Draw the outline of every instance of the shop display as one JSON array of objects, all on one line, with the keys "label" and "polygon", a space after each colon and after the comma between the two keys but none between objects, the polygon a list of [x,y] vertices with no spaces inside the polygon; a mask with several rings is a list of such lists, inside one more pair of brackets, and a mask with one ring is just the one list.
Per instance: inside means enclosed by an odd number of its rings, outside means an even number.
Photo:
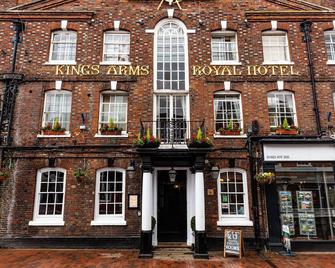
[{"label": "shop display", "polygon": [[290,191],[279,191],[280,205],[280,210],[282,213],[285,212],[292,212],[292,196]]},{"label": "shop display", "polygon": [[299,213],[299,223],[300,235],[304,235],[311,236],[309,235],[316,236],[316,231],[315,218],[314,214],[310,213]]},{"label": "shop display", "polygon": [[282,213],[281,216],[281,220],[282,226],[285,225],[287,225],[289,228],[290,235],[293,236],[295,235],[294,220],[294,218],[293,213],[288,213],[286,214]]},{"label": "shop display", "polygon": [[313,200],[312,191],[297,191],[297,198],[298,212],[314,212],[313,204]]}]

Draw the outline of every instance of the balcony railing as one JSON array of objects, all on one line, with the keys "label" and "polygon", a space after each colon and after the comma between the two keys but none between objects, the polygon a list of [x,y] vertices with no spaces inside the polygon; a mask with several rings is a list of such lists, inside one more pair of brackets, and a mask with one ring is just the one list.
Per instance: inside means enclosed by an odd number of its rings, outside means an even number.
[{"label": "balcony railing", "polygon": [[204,133],[205,131],[204,125],[204,121],[188,121],[181,119],[177,119],[169,120],[161,119],[163,120],[151,121],[141,121],[141,136],[146,135],[148,129],[156,138],[159,138],[162,144],[186,144],[188,138],[190,138],[193,133],[196,134],[198,129],[201,128]]}]

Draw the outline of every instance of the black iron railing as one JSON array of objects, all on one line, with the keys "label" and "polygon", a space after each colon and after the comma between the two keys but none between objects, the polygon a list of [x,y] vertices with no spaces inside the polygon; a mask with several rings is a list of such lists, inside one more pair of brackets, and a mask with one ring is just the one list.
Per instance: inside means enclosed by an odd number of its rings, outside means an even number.
[{"label": "black iron railing", "polygon": [[159,138],[162,144],[186,144],[187,140],[191,137],[192,134],[196,134],[198,129],[201,128],[203,132],[205,132],[204,121],[188,121],[181,119],[176,119],[170,120],[162,119],[155,121],[140,121],[141,125],[141,131],[140,129],[141,136],[146,135],[148,131],[157,138]]}]

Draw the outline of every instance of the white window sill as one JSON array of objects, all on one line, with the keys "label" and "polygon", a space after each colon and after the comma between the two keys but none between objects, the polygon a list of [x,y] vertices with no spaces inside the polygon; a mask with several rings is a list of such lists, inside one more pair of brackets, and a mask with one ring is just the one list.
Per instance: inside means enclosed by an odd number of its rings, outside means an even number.
[{"label": "white window sill", "polygon": [[246,134],[236,135],[226,135],[214,134],[214,138],[226,138],[224,139],[229,138],[227,139],[232,138],[242,138],[240,139],[244,138],[247,138],[247,135]]},{"label": "white window sill", "polygon": [[171,148],[178,149],[188,149],[188,148],[187,144],[161,144],[158,149],[173,149]]},{"label": "white window sill", "polygon": [[335,60],[328,60],[327,63],[327,65],[335,65]]},{"label": "white window sill", "polygon": [[277,61],[273,62],[263,62],[262,65],[294,65],[294,62],[288,61]]},{"label": "white window sill", "polygon": [[40,138],[67,138],[71,137],[71,136],[70,132],[69,134],[61,135],[48,135],[38,134],[37,137]]},{"label": "white window sill", "polygon": [[131,65],[131,62],[100,62],[100,65]]},{"label": "white window sill", "polygon": [[64,226],[65,224],[66,223],[62,220],[58,219],[39,219],[37,220],[29,221],[28,225],[31,226]]},{"label": "white window sill", "polygon": [[127,138],[128,136],[127,132],[126,134],[116,135],[104,135],[96,133],[94,137],[99,138]]},{"label": "white window sill", "polygon": [[74,61],[48,61],[50,62],[46,62],[42,65],[74,65],[78,64]]},{"label": "white window sill", "polygon": [[217,221],[217,226],[253,226],[253,222],[245,218],[223,218],[219,221]]},{"label": "white window sill", "polygon": [[211,61],[210,65],[224,65],[222,66],[229,65],[242,65],[242,63],[240,62],[227,61],[225,62],[226,61],[220,62],[214,62],[216,61],[212,62]]},{"label": "white window sill", "polygon": [[105,219],[103,220],[95,220],[91,221],[91,226],[123,226],[127,225],[127,222],[125,220],[121,220],[111,219],[109,220]]}]

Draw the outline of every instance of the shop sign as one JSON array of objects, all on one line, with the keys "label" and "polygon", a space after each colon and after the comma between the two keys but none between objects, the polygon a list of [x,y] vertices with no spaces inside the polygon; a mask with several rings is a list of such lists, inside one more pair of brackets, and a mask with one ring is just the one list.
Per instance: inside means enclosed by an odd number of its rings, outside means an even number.
[{"label": "shop sign", "polygon": [[244,252],[244,248],[242,231],[240,230],[238,230],[226,229],[224,235],[224,257],[226,257],[226,254],[238,255],[240,259]]},{"label": "shop sign", "polygon": [[192,68],[192,74],[195,76],[254,76],[279,76],[277,75],[284,76],[297,76],[300,74],[295,70],[293,65],[256,65],[236,66],[214,65],[202,65],[204,66],[197,65],[193,65]]},{"label": "shop sign", "polygon": [[117,76],[145,76],[149,75],[150,71],[150,67],[147,65],[139,65],[133,66],[129,65],[102,65],[82,64],[77,65],[56,65],[55,70],[55,75],[70,76],[76,75],[77,76],[93,76],[102,74],[106,75]]},{"label": "shop sign", "polygon": [[264,161],[273,162],[298,161],[308,162],[311,161],[335,161],[335,145],[329,144],[268,144],[264,144],[263,150],[264,154]]}]

